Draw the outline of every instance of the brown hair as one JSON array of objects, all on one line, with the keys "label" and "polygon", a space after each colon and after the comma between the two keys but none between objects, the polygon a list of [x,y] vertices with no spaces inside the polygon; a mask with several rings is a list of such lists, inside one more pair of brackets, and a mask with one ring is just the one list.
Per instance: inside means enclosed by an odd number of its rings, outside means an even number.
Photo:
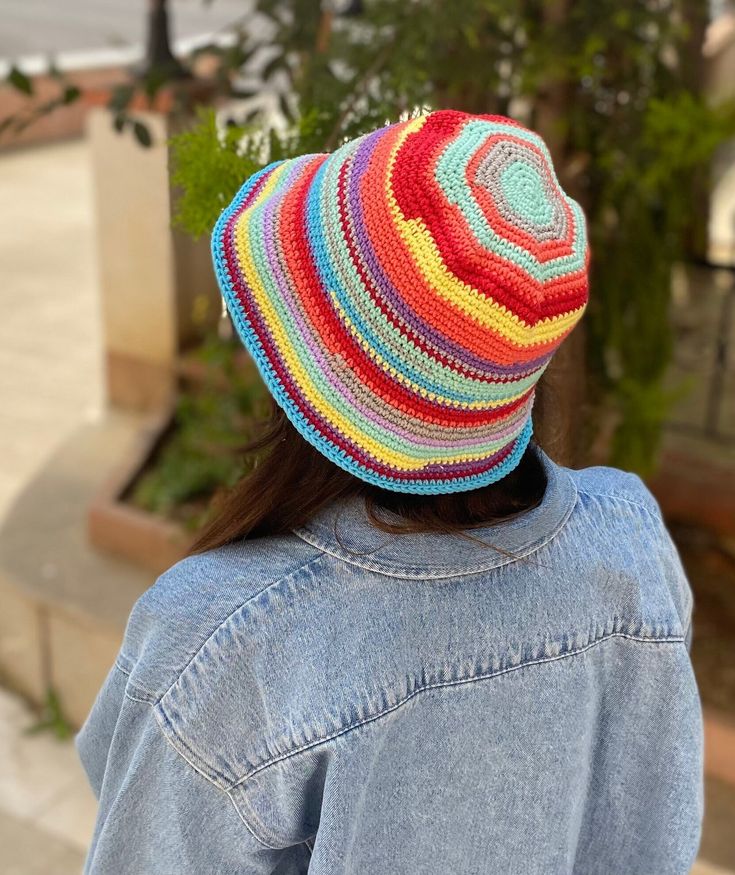
[{"label": "brown hair", "polygon": [[[213,508],[214,515],[190,548],[190,553],[200,553],[238,540],[285,533],[308,522],[319,510],[335,500],[363,495],[370,520],[377,527],[390,533],[427,532],[461,533],[465,530],[492,525],[530,510],[542,501],[546,485],[544,468],[532,445],[527,449],[518,466],[499,482],[470,491],[438,495],[420,495],[394,492],[366,483],[332,463],[303,438],[273,401],[270,419],[265,425],[262,434],[243,448],[243,452],[258,454],[255,466],[230,492],[219,497]],[[401,517],[400,522],[388,521],[378,514],[381,508]]]}]

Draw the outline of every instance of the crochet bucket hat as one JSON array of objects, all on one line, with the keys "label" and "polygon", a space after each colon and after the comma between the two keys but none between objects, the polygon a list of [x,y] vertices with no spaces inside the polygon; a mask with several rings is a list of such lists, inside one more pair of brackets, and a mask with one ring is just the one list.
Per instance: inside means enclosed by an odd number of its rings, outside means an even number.
[{"label": "crochet bucket hat", "polygon": [[374,131],[342,146],[332,154],[314,154],[272,163],[248,179],[215,225],[211,244],[218,281],[239,336],[254,359],[270,392],[303,437],[334,463],[363,480],[395,492],[448,493],[469,490],[501,479],[518,464],[532,434],[531,414],[536,384],[556,349],[579,320],[587,303],[589,255],[582,209],[560,189],[547,148],[540,137],[508,118],[439,111]]}]

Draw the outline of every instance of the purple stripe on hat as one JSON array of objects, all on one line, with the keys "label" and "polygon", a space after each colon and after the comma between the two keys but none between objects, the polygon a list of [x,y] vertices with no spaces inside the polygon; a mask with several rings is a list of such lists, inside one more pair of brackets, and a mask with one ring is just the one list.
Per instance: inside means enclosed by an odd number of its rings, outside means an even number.
[{"label": "purple stripe on hat", "polygon": [[[376,426],[403,439],[410,446],[425,447],[425,442],[408,428],[399,426],[377,413],[374,408],[364,403],[340,377],[327,357],[325,348],[318,333],[309,322],[301,305],[299,297],[295,294],[284,266],[276,235],[268,234],[268,229],[280,227],[280,211],[283,198],[275,192],[264,205],[260,216],[253,216],[252,221],[257,221],[266,255],[271,279],[276,285],[281,298],[296,326],[304,343],[317,367],[321,379],[326,380],[334,392],[338,393],[347,405],[360,411],[362,415]],[[437,444],[449,451],[453,448],[469,450],[512,435],[517,430],[519,419],[527,416],[524,412],[513,417],[511,422],[504,419],[498,420],[498,429],[489,429],[479,436],[459,438],[461,431],[447,427],[447,433],[454,436],[455,440],[445,441],[437,440]],[[279,189],[287,192],[289,179],[279,180]],[[298,166],[291,171],[291,175],[302,172]],[[287,363],[281,359],[284,368]]]}]

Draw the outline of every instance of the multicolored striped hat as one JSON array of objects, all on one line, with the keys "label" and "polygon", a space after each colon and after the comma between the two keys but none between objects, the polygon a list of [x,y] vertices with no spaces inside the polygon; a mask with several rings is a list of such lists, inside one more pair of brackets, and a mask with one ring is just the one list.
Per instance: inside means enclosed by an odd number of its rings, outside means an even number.
[{"label": "multicolored striped hat", "polygon": [[338,466],[370,483],[401,493],[447,493],[468,490],[499,480],[517,466],[532,434],[531,413],[536,384],[552,355],[583,314],[588,294],[588,249],[582,208],[561,190],[547,149],[540,137],[508,118],[441,111],[379,129],[346,144],[331,154],[315,154],[272,163],[248,179],[213,229],[212,250],[219,283],[240,338],[255,360],[269,390],[303,437]]}]

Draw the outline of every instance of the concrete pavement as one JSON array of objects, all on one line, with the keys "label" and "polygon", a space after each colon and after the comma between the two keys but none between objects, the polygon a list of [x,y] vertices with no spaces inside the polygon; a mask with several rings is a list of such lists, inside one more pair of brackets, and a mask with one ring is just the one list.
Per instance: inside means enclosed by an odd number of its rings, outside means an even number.
[{"label": "concrete pavement", "polygon": [[100,417],[103,398],[100,333],[95,273],[91,178],[87,146],[83,141],[4,154],[0,161],[0,378],[0,518],[26,482],[66,435],[82,422]]},{"label": "concrete pavement", "polygon": [[0,874],[5,875],[67,875],[80,872],[94,823],[96,802],[84,775],[71,742],[58,740],[47,732],[39,735],[30,735],[26,732],[38,719],[18,697],[0,689],[0,849]]},{"label": "concrete pavement", "polygon": [[[97,419],[102,411],[103,389],[95,274],[91,179],[86,143],[76,142],[3,155],[0,163],[0,400],[0,519],[34,472],[80,422]],[[25,731],[38,719],[18,697],[0,689],[0,875],[72,875],[80,872],[97,807],[71,743],[58,741],[47,733],[30,736]]]}]

